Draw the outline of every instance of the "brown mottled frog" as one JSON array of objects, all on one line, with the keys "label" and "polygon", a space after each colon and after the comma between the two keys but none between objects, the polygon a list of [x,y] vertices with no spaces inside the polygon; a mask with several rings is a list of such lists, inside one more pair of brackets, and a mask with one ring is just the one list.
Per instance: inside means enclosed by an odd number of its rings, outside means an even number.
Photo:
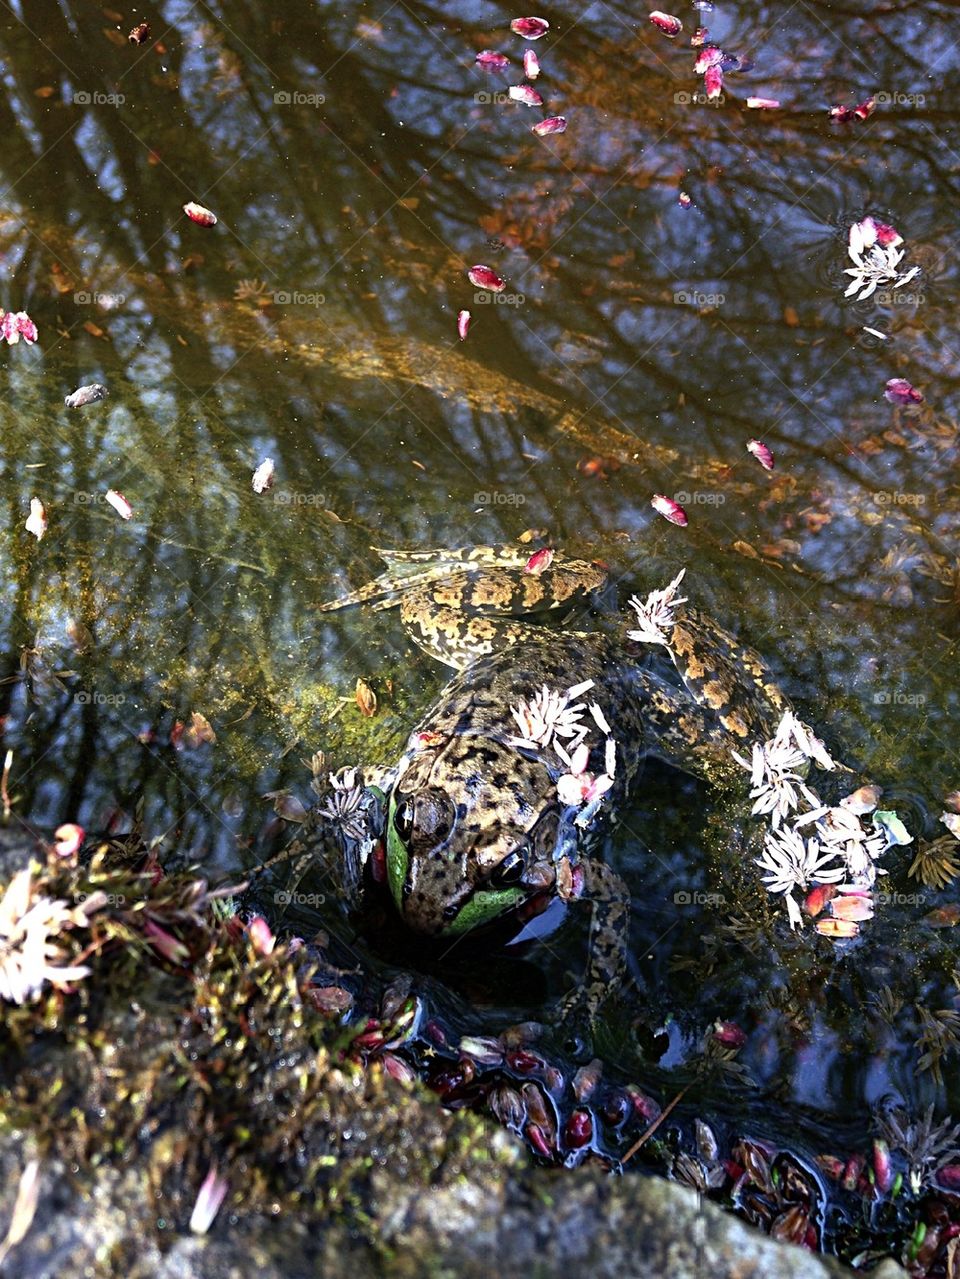
[{"label": "brown mottled frog", "polygon": [[426,935],[458,936],[514,912],[519,924],[558,895],[568,901],[581,896],[593,905],[588,976],[573,1000],[593,1013],[623,968],[629,897],[625,885],[609,867],[585,854],[597,808],[615,813],[643,757],[653,754],[686,771],[712,777],[729,768],[731,746],[769,737],[787,704],[760,657],[692,608],[677,600],[659,637],[672,658],[680,682],[648,669],[647,651],[629,637],[557,628],[547,623],[586,603],[608,580],[603,565],[510,545],[441,551],[379,551],[390,567],[380,578],[346,597],[322,606],[322,612],[368,601],[378,610],[399,605],[402,624],[419,647],[458,672],[409,736],[403,756],[388,778],[386,826],[387,877],[395,906],[410,927]]}]

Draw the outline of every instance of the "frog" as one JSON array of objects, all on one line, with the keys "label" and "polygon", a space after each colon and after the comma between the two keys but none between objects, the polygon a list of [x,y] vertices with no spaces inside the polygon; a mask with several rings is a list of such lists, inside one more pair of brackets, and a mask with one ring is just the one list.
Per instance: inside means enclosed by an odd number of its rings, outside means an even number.
[{"label": "frog", "polygon": [[[589,1024],[624,977],[630,894],[620,874],[594,853],[598,832],[624,803],[643,760],[651,756],[713,782],[731,777],[732,750],[769,738],[789,704],[762,656],[677,595],[683,573],[652,601],[661,623],[641,632],[629,630],[631,613],[614,610],[613,629],[581,625],[591,606],[610,584],[610,570],[602,563],[517,543],[441,550],[376,550],[388,568],[367,585],[318,607],[325,613],[364,603],[377,611],[399,608],[401,627],[420,649],[452,670],[451,679],[410,732],[398,763],[377,773],[376,791],[384,803],[386,878],[394,906],[409,929],[429,937],[454,940],[512,919],[518,929],[555,899],[590,904],[589,954],[584,980],[564,1000],[561,1014]],[[672,662],[665,672],[651,666],[646,638],[663,646]],[[634,623],[643,614],[640,600],[632,599]]]}]

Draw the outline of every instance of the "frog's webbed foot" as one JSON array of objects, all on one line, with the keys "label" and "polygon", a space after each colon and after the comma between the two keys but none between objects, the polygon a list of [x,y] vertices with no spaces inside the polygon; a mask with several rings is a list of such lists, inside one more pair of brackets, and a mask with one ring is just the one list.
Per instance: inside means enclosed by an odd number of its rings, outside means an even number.
[{"label": "frog's webbed foot", "polygon": [[562,1001],[560,1013],[566,1038],[575,1040],[578,1051],[590,1052],[592,1028],[602,1004],[620,986],[626,967],[627,935],[631,894],[622,878],[605,863],[595,859],[585,859],[579,863],[584,873],[582,898],[590,902],[592,909],[587,967],[581,984]]}]

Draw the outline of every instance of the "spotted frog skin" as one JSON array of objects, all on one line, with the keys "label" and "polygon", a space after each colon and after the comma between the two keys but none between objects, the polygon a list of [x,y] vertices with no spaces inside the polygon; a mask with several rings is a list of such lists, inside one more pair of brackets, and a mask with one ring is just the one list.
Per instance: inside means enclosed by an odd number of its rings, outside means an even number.
[{"label": "spotted frog skin", "polygon": [[[580,895],[593,906],[587,978],[572,999],[593,1013],[622,972],[629,901],[626,886],[608,866],[585,855],[578,807],[560,803],[556,781],[569,767],[555,749],[516,744],[518,728],[510,709],[546,688],[560,692],[592,680],[579,702],[596,704],[615,744],[614,781],[601,806],[615,814],[644,756],[655,755],[689,772],[711,777],[729,771],[731,747],[769,737],[787,704],[759,656],[690,607],[679,609],[665,641],[681,683],[648,670],[648,649],[625,637],[552,627],[550,621],[586,604],[608,579],[602,565],[554,554],[550,564],[536,572],[527,546],[500,546],[417,552],[380,551],[390,568],[370,585],[322,607],[323,612],[366,601],[378,610],[399,606],[403,627],[423,650],[458,672],[410,735],[399,765],[392,772],[387,814],[387,874],[394,903],[410,928],[432,936],[459,936],[514,911],[519,922],[558,895],[568,901]],[[590,772],[604,773],[606,742],[598,728],[588,736]]]}]

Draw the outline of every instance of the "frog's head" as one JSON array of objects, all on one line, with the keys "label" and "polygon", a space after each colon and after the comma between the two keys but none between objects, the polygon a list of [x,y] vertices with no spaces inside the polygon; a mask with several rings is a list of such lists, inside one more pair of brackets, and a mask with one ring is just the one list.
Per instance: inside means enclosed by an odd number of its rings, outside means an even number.
[{"label": "frog's head", "polygon": [[417,753],[394,787],[389,806],[387,829],[387,866],[391,892],[404,921],[417,931],[431,935],[457,936],[490,922],[521,905],[528,897],[551,887],[555,881],[555,859],[560,827],[555,781],[546,764],[490,737],[458,734],[440,745]]}]

